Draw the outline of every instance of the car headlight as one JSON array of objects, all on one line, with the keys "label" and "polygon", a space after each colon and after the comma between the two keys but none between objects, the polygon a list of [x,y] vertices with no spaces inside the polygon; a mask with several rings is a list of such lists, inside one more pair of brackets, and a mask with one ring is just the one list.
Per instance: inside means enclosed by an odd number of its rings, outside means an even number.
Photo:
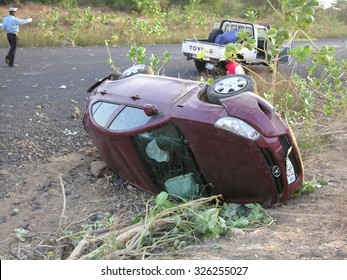
[{"label": "car headlight", "polygon": [[215,122],[214,126],[234,133],[241,136],[251,140],[256,140],[260,135],[254,128],[247,123],[240,119],[233,117],[225,117],[220,119]]}]

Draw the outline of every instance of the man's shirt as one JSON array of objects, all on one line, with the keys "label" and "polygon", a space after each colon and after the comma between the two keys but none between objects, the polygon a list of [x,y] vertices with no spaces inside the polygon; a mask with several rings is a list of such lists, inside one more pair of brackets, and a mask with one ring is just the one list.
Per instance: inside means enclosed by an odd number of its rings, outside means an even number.
[{"label": "man's shirt", "polygon": [[32,18],[24,19],[20,19],[11,15],[9,15],[3,19],[2,25],[2,29],[4,30],[8,33],[18,33],[19,29],[19,25],[22,25],[28,23],[32,21]]}]

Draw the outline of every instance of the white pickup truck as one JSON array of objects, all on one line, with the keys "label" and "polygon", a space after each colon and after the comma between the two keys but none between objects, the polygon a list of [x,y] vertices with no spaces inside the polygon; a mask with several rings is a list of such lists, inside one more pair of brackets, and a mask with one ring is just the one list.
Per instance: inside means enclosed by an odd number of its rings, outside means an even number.
[{"label": "white pickup truck", "polygon": [[[225,65],[229,62],[225,56],[226,44],[222,44],[216,43],[216,38],[233,30],[239,30],[237,31],[245,30],[251,37],[255,39],[254,48],[250,50],[247,48],[243,48],[239,57],[239,61],[244,64],[259,64],[268,65],[270,57],[267,53],[267,44],[265,39],[268,27],[248,22],[229,20],[224,20],[220,23],[219,27],[212,30],[207,39],[184,39],[182,43],[182,54],[187,57],[187,60],[194,60],[197,70],[201,71],[214,68],[225,70]],[[291,57],[287,55],[288,51],[291,47],[291,43],[283,46],[283,50],[279,56],[280,58],[278,62],[288,64],[291,62]],[[203,52],[203,56],[201,59],[200,56]]]}]

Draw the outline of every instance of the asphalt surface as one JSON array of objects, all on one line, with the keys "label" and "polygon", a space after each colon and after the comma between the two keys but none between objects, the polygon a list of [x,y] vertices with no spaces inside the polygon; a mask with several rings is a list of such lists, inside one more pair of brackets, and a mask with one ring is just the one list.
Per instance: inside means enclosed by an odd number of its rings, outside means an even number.
[{"label": "asphalt surface", "polygon": [[[86,90],[97,80],[115,72],[107,62],[109,57],[106,47],[63,47],[59,48],[18,48],[15,62],[19,67],[8,67],[5,63],[4,59],[8,49],[4,48],[0,49],[0,164],[14,164],[18,166],[29,160],[36,158],[44,159],[45,157],[65,150],[83,148],[88,140],[82,125],[82,118],[89,95]],[[165,67],[164,75],[189,79],[198,79],[198,74],[192,61],[187,62],[181,51],[180,45],[170,45],[147,46],[147,54],[156,54],[160,56],[167,50],[172,54],[171,60]],[[126,56],[129,50],[128,46],[120,47],[110,47],[112,58],[118,68],[123,70],[132,65],[132,61]],[[317,41],[317,45],[327,45],[332,46],[339,50],[337,57],[347,58],[346,39],[330,39]],[[291,71],[292,66],[281,66],[286,70]],[[304,75],[303,67],[296,70]],[[80,115],[76,114],[76,107],[80,111]]]}]

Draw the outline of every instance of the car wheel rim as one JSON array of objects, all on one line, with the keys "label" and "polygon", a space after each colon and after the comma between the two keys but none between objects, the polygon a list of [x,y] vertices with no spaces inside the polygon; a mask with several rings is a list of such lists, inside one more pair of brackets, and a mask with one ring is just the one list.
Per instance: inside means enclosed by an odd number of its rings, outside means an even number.
[{"label": "car wheel rim", "polygon": [[239,77],[231,77],[229,78],[224,79],[221,81],[216,83],[216,84],[214,87],[214,89],[217,93],[222,94],[228,94],[233,93],[239,91],[244,88],[247,84],[247,80],[245,78]]},{"label": "car wheel rim", "polygon": [[145,69],[145,65],[135,65],[125,70],[123,73],[124,76],[128,76],[136,74]]}]

